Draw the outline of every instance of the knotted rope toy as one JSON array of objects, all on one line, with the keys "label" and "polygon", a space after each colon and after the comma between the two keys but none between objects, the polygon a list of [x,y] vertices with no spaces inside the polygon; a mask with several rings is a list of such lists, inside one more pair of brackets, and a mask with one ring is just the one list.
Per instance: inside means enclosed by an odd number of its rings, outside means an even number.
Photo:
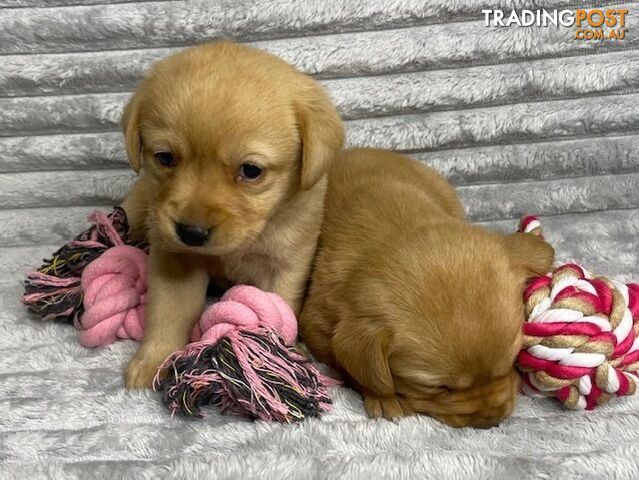
[{"label": "knotted rope toy", "polygon": [[[192,416],[202,416],[200,407],[210,404],[220,407],[222,411],[257,419],[294,423],[310,416],[317,417],[330,408],[331,402],[327,388],[338,383],[320,373],[310,361],[296,351],[293,346],[297,335],[297,321],[290,307],[277,295],[246,286],[237,286],[227,292],[219,302],[209,307],[195,326],[191,338],[195,342],[168,358],[159,371],[154,387],[163,391],[162,399],[172,412]],[[124,210],[116,207],[111,214],[95,212],[89,216],[91,227],[55,252],[37,271],[28,274],[23,302],[44,320],[54,319],[73,323],[80,331],[80,343],[89,347],[108,345],[118,339],[140,340],[143,335],[146,294],[146,245],[128,242],[128,226]]]},{"label": "knotted rope toy", "polygon": [[[592,274],[577,264],[563,264],[548,274],[531,279],[524,293],[526,320],[523,327],[524,335],[523,347],[517,358],[517,366],[523,377],[522,391],[533,396],[555,396],[568,408],[590,410],[614,397],[635,394],[639,379],[639,285],[633,283],[627,284]],[[536,217],[524,217],[518,231],[541,235],[541,227]]]},{"label": "knotted rope toy", "polygon": [[[155,386],[163,391],[163,399],[172,411],[191,416],[200,416],[200,405],[214,404],[224,412],[267,420],[290,422],[300,420],[306,416],[318,416],[331,404],[326,384],[336,384],[308,365],[308,360],[291,348],[297,336],[297,321],[292,310],[281,297],[250,286],[236,286],[227,291],[218,303],[211,305],[202,315],[193,336],[198,340],[167,359],[156,376]],[[161,372],[166,372],[167,376],[161,381]]]}]

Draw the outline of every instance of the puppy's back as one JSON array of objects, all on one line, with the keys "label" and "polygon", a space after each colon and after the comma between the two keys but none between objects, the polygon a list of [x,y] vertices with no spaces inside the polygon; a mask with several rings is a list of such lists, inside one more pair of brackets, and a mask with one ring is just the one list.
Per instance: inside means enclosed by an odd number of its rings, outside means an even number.
[{"label": "puppy's back", "polygon": [[385,261],[377,261],[378,257],[404,249],[397,244],[413,237],[417,231],[434,222],[460,222],[463,218],[462,206],[454,189],[434,170],[407,157],[383,150],[359,148],[345,151],[330,169],[325,208],[325,216],[309,292],[300,320],[301,333],[317,358],[328,363],[335,363],[330,344],[333,329],[339,319],[358,313],[350,311],[352,304],[341,299],[359,297],[364,285],[353,279],[359,276],[357,270],[363,266],[384,269],[379,275],[386,276]]},{"label": "puppy's back", "polygon": [[416,221],[430,221],[443,215],[459,219],[463,219],[463,209],[456,192],[444,178],[432,169],[405,156],[382,150],[366,148],[357,148],[344,151],[339,160],[331,166],[327,199],[327,222],[333,222],[332,216],[340,217],[344,211],[342,206],[348,204],[350,213],[356,212],[367,220],[371,217],[379,221],[404,224],[409,220],[411,225]]},{"label": "puppy's back", "polygon": [[368,244],[394,242],[395,238],[403,236],[405,232],[433,222],[463,219],[463,208],[455,191],[444,178],[432,169],[407,157],[387,151],[367,148],[345,150],[339,159],[331,167],[325,205],[324,233],[320,240],[322,247],[318,260],[327,259],[321,270],[333,273],[343,272],[347,266],[330,259],[348,260],[357,258]]}]

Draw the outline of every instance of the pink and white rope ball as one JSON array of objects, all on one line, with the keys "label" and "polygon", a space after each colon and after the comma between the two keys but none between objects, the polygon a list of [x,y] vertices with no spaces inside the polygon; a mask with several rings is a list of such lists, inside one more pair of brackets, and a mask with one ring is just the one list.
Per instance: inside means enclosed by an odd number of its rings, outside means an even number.
[{"label": "pink and white rope ball", "polygon": [[[639,363],[639,284],[626,284],[600,276],[595,276],[576,264],[565,264],[546,275],[533,278],[524,292],[526,319],[523,327],[524,343],[517,360],[518,367],[523,375],[523,392],[535,396],[555,396],[569,408],[590,410],[614,397],[633,394],[637,390]],[[528,233],[541,234],[539,222],[533,217],[525,217],[519,230]]]}]

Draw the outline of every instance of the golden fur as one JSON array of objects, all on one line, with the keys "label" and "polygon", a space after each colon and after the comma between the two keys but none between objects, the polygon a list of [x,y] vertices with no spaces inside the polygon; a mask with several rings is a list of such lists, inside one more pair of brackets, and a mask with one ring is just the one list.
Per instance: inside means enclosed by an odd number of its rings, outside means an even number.
[{"label": "golden fur", "polygon": [[[131,168],[142,173],[124,203],[134,237],[147,239],[151,246],[148,268],[148,299],[144,339],[138,352],[127,368],[127,387],[149,387],[158,366],[168,354],[185,346],[193,325],[203,309],[209,276],[224,286],[240,282],[279,293],[298,313],[320,230],[327,169],[342,147],[344,134],[341,120],[324,91],[318,84],[278,58],[258,50],[225,41],[188,49],[156,63],[126,107],[122,121]],[[176,235],[176,222],[212,229],[207,243],[202,246],[186,246]],[[257,180],[247,181],[239,175],[240,165],[247,162],[261,166],[263,173]],[[175,160],[173,166],[164,166],[153,156],[158,152],[170,152]]]},{"label": "golden fur", "polygon": [[324,222],[309,291],[300,319],[301,336],[317,359],[343,370],[353,385],[362,393],[369,415],[389,418],[417,413],[429,414],[452,426],[491,426],[512,413],[519,383],[512,363],[520,348],[523,313],[522,290],[527,276],[548,271],[555,255],[550,245],[530,234],[503,235],[464,223],[461,205],[453,188],[434,171],[404,156],[370,149],[346,151],[330,168]]}]

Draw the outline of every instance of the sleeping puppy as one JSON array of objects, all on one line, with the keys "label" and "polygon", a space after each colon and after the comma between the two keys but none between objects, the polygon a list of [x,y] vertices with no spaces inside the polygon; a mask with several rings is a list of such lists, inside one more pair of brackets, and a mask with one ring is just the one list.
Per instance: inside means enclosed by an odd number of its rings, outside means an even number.
[{"label": "sleeping puppy", "polygon": [[512,365],[521,345],[521,329],[524,316],[522,293],[527,276],[548,272],[554,259],[553,248],[533,234],[503,235],[464,223],[461,204],[453,188],[433,170],[406,157],[383,151],[359,149],[346,152],[330,169],[324,221],[309,291],[300,319],[301,336],[313,355],[320,361],[341,369],[353,386],[361,392],[370,416],[391,418],[420,413],[431,415],[452,426],[490,427],[512,414],[520,382]]},{"label": "sleeping puppy", "polygon": [[123,125],[130,164],[141,175],[122,204],[129,218],[132,238],[146,239],[150,244],[145,332],[141,346],[127,368],[126,383],[129,388],[150,387],[159,364],[171,353],[185,347],[194,323],[203,310],[209,278],[224,287],[240,282],[278,293],[299,313],[321,225],[327,168],[342,148],[344,135],[341,120],[325,92],[316,82],[270,54],[234,43],[220,42],[188,49],[155,64],[124,110]]}]

